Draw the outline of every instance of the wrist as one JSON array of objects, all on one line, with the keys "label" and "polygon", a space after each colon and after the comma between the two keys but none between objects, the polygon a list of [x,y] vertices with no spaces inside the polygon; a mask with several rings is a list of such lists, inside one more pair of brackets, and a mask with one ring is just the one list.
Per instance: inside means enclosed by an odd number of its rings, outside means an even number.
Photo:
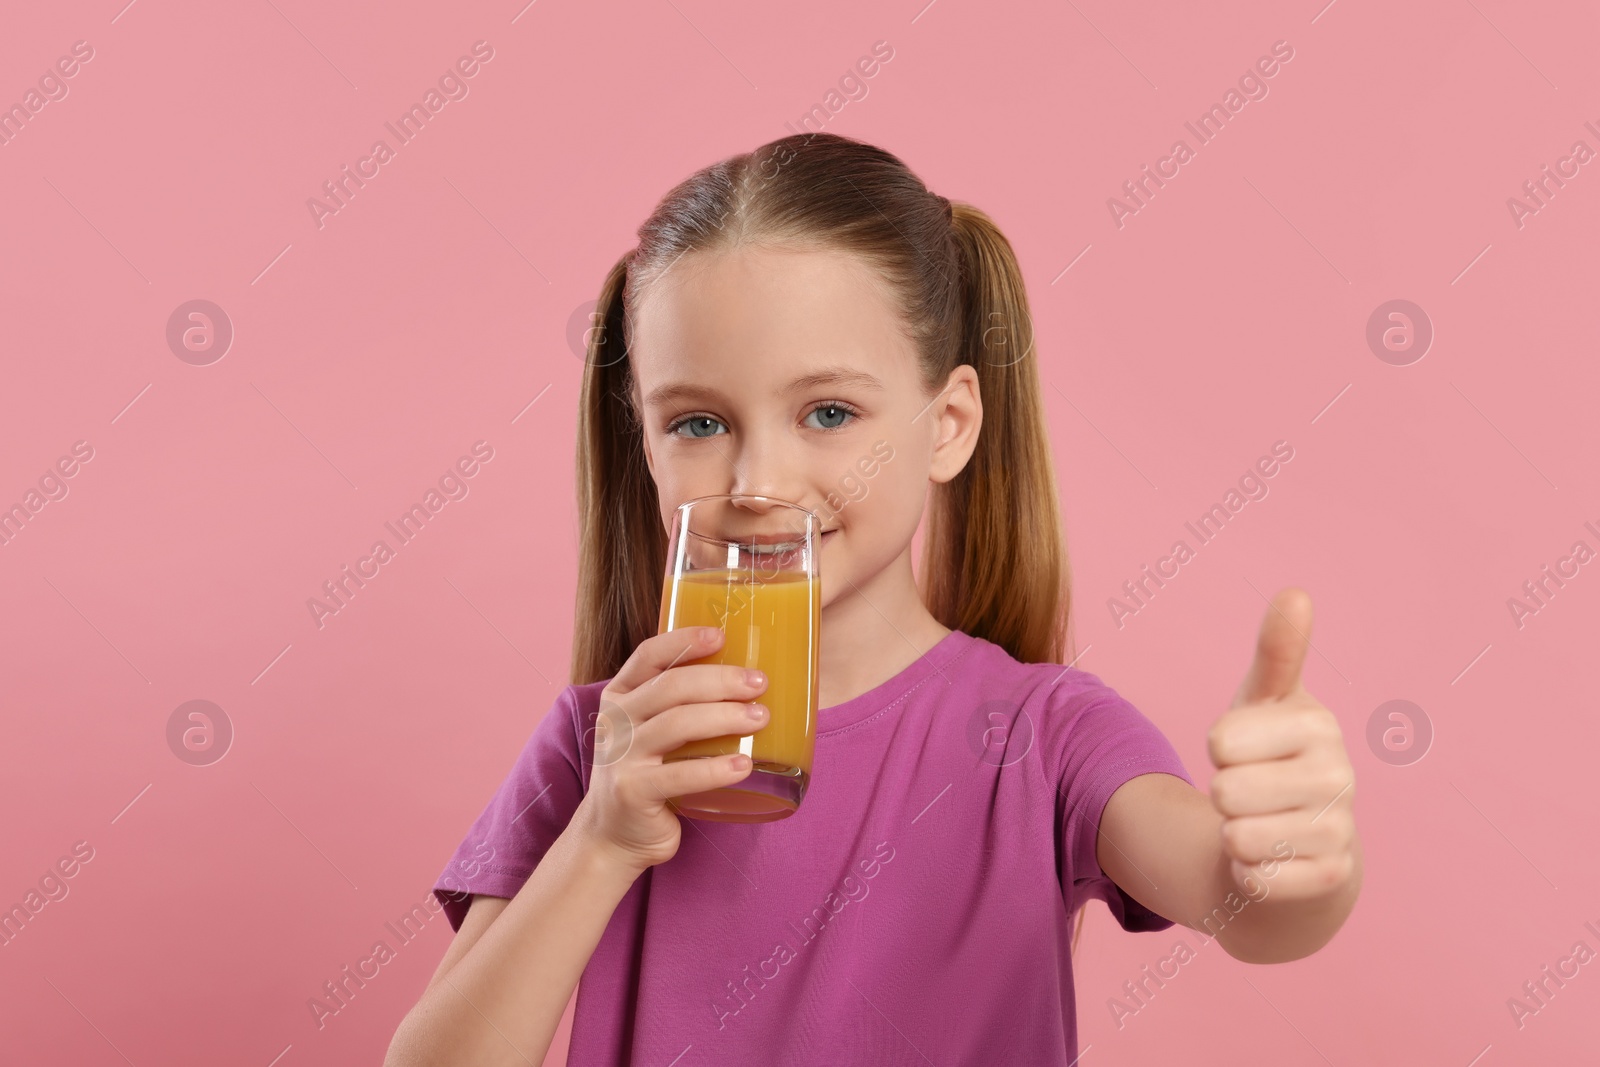
[{"label": "wrist", "polygon": [[609,882],[630,886],[650,866],[638,857],[628,853],[595,829],[590,817],[591,810],[585,803],[580,803],[563,837],[571,837],[571,846],[574,860],[595,876]]}]

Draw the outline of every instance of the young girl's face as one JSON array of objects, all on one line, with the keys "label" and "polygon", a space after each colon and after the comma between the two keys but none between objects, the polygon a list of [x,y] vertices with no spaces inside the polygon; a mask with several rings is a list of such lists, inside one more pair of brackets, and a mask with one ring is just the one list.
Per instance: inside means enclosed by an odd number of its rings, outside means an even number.
[{"label": "young girl's face", "polygon": [[[633,315],[630,351],[647,458],[667,528],[677,505],[696,496],[730,493],[773,496],[812,509],[819,517],[824,605],[843,591],[864,587],[907,550],[920,521],[930,482],[953,478],[970,455],[981,419],[973,367],[959,366],[942,394],[927,394],[921,385],[915,350],[874,274],[856,258],[842,252],[747,246],[735,250],[682,256],[648,291]],[[752,531],[768,532],[753,515]]]}]

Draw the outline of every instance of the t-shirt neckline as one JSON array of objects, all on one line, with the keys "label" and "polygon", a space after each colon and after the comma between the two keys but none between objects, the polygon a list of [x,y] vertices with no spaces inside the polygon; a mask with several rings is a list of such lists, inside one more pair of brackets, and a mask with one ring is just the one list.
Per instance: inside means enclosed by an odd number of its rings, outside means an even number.
[{"label": "t-shirt neckline", "polygon": [[[855,725],[905,696],[920,684],[925,682],[972,645],[976,639],[960,630],[953,629],[903,670],[877,686],[842,703],[819,710],[817,736],[823,737]],[[936,677],[931,684],[941,684]]]}]

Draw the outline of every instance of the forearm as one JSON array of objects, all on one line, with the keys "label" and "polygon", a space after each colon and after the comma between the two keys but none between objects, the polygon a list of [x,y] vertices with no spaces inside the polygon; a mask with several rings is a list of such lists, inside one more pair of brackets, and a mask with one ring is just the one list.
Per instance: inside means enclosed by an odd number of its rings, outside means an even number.
[{"label": "forearm", "polygon": [[1330,942],[1352,912],[1362,884],[1363,862],[1360,838],[1352,841],[1353,867],[1349,879],[1330,893],[1313,898],[1291,899],[1272,892],[1272,878],[1258,866],[1252,867],[1250,884],[1256,887],[1251,893],[1239,887],[1231,873],[1230,858],[1218,840],[1211,869],[1212,898],[1218,906],[1192,926],[1200,932],[1214,937],[1229,955],[1244,962],[1265,964],[1292,961],[1312,954]]},{"label": "forearm", "polygon": [[397,1030],[386,1060],[387,1067],[444,1067],[455,1064],[483,1067],[525,1067],[542,1062],[568,1002],[615,909],[640,873],[594,846],[572,825],[558,838],[519,891],[466,954],[424,994]]}]

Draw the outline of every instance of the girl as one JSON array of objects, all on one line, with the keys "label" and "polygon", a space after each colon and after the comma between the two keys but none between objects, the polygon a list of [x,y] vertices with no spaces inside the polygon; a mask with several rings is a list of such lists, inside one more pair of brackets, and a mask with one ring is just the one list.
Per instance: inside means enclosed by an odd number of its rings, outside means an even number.
[{"label": "girl", "polygon": [[[1027,299],[1011,246],[984,212],[934,195],[891,153],[833,134],[788,137],[699,171],[666,195],[605,281],[583,376],[577,456],[581,546],[572,676],[434,888],[456,934],[429,987],[394,1037],[389,1064],[539,1064],[577,986],[568,1064],[1067,1064],[1077,1059],[1070,922],[1095,897],[1130,931],[1203,926],[1241,960],[1296,959],[1325,944],[1349,913],[1360,880],[1348,765],[1335,720],[1298,684],[1310,604],[1292,589],[1269,612],[1250,677],[1208,738],[1218,772],[1211,799],[1198,792],[1171,745],[1144,715],[1092,674],[1062,666],[1070,592]],[[764,825],[681,821],[664,800],[739,782],[751,771],[744,756],[661,762],[688,740],[751,733],[765,722],[761,679],[732,666],[689,662],[718,648],[720,631],[693,627],[656,635],[667,529],[679,502],[714,493],[767,494],[812,508],[822,520],[822,634],[814,778],[796,815]],[[910,547],[928,504],[919,588]]]}]

